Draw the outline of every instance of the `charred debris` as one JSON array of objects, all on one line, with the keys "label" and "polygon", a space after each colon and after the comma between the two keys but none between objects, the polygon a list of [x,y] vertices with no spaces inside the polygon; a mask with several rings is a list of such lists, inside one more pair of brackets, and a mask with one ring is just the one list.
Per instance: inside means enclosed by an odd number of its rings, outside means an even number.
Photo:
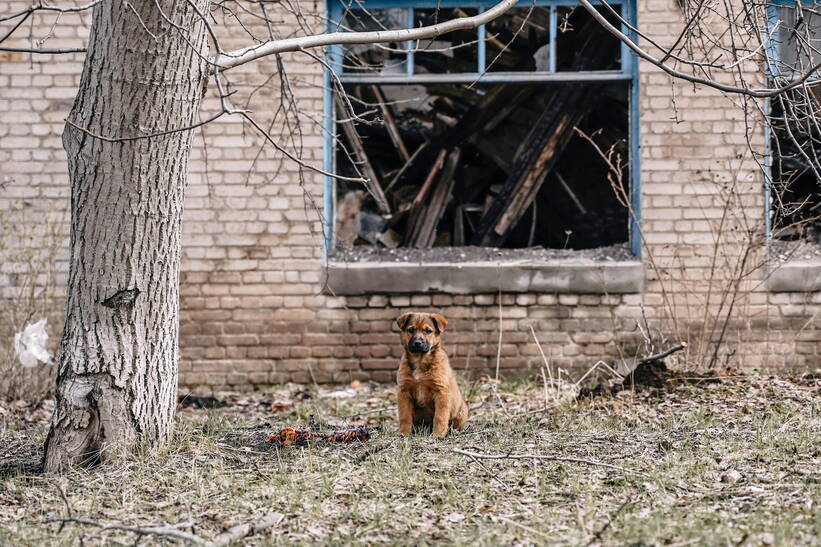
[{"label": "charred debris", "polygon": [[[598,82],[486,83],[479,81],[392,84],[344,83],[345,98],[337,92],[335,99],[338,138],[335,153],[337,174],[369,178],[367,190],[360,184],[336,181],[336,237],[339,248],[360,245],[427,248],[437,246],[538,247],[585,250],[628,241],[628,210],[625,203],[628,182],[629,86],[626,81]],[[486,54],[489,72],[521,73],[542,70],[540,52],[549,46],[548,10],[516,9],[487,27]],[[619,44],[583,10],[562,8],[556,42],[556,71],[579,72],[620,69]],[[415,71],[438,74],[475,72],[477,47],[470,34],[455,32],[422,46],[414,54]],[[347,50],[345,62],[366,72],[391,56],[382,52]],[[618,173],[602,158],[602,153],[618,160]],[[461,16],[455,8],[440,17]]]},{"label": "charred debris", "polygon": [[821,106],[821,89],[817,84],[805,90],[799,90],[771,102],[769,122],[771,127],[770,144],[773,155],[770,194],[772,217],[772,235],[775,240],[808,242],[821,250],[821,173],[819,169],[821,154],[821,129],[815,121],[815,114]]}]

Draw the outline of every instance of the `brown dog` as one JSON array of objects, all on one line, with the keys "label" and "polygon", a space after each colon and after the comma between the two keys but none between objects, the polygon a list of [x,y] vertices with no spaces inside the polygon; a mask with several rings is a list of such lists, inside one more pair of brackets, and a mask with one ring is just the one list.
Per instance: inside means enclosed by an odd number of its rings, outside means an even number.
[{"label": "brown dog", "polygon": [[459,431],[468,420],[468,407],[461,394],[447,355],[440,345],[440,337],[448,321],[440,314],[407,312],[397,318],[404,352],[397,374],[398,389],[399,435],[409,435],[413,426],[432,426],[432,434],[440,438],[447,435],[449,424]]}]

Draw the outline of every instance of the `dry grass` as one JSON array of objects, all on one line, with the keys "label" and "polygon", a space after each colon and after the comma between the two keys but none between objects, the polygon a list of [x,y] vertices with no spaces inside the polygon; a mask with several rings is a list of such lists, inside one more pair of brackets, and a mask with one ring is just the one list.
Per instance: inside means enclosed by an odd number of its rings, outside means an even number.
[{"label": "dry grass", "polygon": [[[164,449],[144,451],[128,463],[91,471],[78,471],[59,477],[36,472],[47,412],[5,404],[0,455],[0,544],[19,545],[181,542],[174,539],[70,523],[61,526],[46,519],[68,516],[139,527],[171,524],[207,540],[228,528],[274,512],[282,515],[274,526],[245,538],[242,543],[261,544],[316,541],[327,544],[428,543],[441,541],[480,545],[548,543],[573,544],[650,544],[817,545],[821,534],[821,380],[785,380],[747,376],[713,383],[673,381],[663,390],[649,388],[567,404],[546,411],[540,384],[475,385],[468,388],[475,409],[469,430],[437,442],[422,434],[406,439],[396,437],[390,390],[369,386],[351,391],[352,397],[323,397],[329,390],[288,386],[269,393],[230,397],[231,406],[215,410],[182,410],[174,443]],[[367,445],[316,445],[276,450],[264,441],[265,433],[292,424],[322,428],[366,424],[376,433]],[[455,452],[455,448],[483,454],[531,454],[580,461],[478,460]]]}]

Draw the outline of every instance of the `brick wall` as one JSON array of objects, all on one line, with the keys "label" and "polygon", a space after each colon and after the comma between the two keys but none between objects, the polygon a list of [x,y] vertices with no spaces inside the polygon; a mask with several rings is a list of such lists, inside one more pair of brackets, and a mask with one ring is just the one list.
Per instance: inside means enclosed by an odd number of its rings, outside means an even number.
[{"label": "brick wall", "polygon": [[[736,366],[778,369],[815,367],[821,363],[821,293],[770,293],[763,284],[765,251],[757,244],[746,254],[748,238],[761,239],[764,223],[762,177],[747,147],[744,114],[733,102],[710,89],[677,82],[642,62],[641,67],[641,173],[647,282],[642,295],[506,294],[334,297],[321,294],[322,237],[320,221],[310,202],[321,204],[323,187],[320,175],[300,171],[236,118],[225,117],[198,130],[184,217],[182,289],[181,381],[184,386],[239,387],[288,381],[392,380],[400,350],[392,320],[406,309],[437,309],[451,321],[445,338],[456,365],[475,374],[496,369],[501,306],[502,341],[500,367],[505,374],[536,372],[543,361],[529,331],[532,325],[552,363],[570,370],[585,370],[599,360],[634,354],[642,340],[637,321],[667,334],[669,342],[688,340],[691,351],[676,358],[687,366],[704,365],[712,354],[708,341],[724,336],[719,362]],[[0,53],[0,180],[7,180],[0,202],[3,217],[29,229],[33,238],[24,245],[38,249],[49,244],[38,228],[49,214],[63,227],[54,264],[58,289],[65,284],[65,218],[69,183],[59,136],[80,75],[82,55],[38,56]],[[300,111],[302,157],[314,166],[322,163],[322,67],[305,55],[288,54],[282,59]],[[232,103],[249,107],[275,138],[285,142],[285,116],[277,110],[283,93],[275,59],[268,59],[231,71]],[[681,13],[673,0],[639,0],[639,23],[663,44],[673,40],[681,26]],[[49,47],[74,46],[85,41],[87,17],[65,14],[47,43]],[[0,265],[0,288],[6,298],[13,293],[26,264],[7,255]],[[224,50],[249,44],[251,39],[235,26],[219,27]],[[277,29],[283,36],[296,32],[301,23],[283,9]],[[49,34],[55,16],[37,17],[31,31],[35,40]],[[729,298],[723,298],[742,259],[748,274]],[[321,17],[306,16],[301,26],[321,30]],[[213,97],[208,98],[203,118],[218,107]],[[263,38],[268,31],[251,23],[250,30]],[[712,317],[730,315],[726,329]],[[752,136],[764,143],[759,126]],[[11,9],[28,5],[13,1]]]}]

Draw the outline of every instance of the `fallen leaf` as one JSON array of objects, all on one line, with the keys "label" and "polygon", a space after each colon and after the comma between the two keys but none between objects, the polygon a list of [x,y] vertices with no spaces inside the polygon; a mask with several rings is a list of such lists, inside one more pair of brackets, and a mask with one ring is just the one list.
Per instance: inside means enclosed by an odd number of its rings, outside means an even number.
[{"label": "fallen leaf", "polygon": [[742,477],[741,473],[733,469],[728,471],[721,475],[721,483],[734,484],[739,481]]}]

